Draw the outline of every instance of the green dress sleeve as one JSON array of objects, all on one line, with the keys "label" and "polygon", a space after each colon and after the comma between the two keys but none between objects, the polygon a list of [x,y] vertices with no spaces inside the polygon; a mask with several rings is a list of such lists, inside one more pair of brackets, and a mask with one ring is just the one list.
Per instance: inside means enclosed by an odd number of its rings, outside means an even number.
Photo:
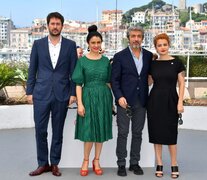
[{"label": "green dress sleeve", "polygon": [[76,84],[77,85],[82,86],[82,85],[84,82],[83,69],[81,61],[81,60],[80,58],[77,62],[75,69],[72,75],[72,79]]}]

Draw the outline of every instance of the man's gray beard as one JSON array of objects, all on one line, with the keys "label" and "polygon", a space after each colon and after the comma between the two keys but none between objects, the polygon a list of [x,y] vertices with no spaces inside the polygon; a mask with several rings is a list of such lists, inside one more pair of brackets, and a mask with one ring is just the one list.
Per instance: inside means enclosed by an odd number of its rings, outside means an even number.
[{"label": "man's gray beard", "polygon": [[132,48],[134,49],[138,49],[142,46],[138,45],[133,45]]}]

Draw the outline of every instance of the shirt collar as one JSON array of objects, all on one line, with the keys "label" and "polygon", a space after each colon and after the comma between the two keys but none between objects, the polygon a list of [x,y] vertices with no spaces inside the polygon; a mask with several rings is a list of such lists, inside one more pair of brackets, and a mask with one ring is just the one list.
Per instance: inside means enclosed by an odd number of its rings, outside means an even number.
[{"label": "shirt collar", "polygon": [[[62,36],[60,36],[60,39],[58,43],[57,42],[57,46],[59,44],[61,44],[62,40]],[[51,44],[53,43],[51,41],[48,35],[48,43]]]},{"label": "shirt collar", "polygon": [[[130,46],[131,45],[128,46],[130,51],[133,56],[135,56]],[[141,55],[143,51],[143,50],[141,46],[140,50],[141,48],[140,53]]]}]

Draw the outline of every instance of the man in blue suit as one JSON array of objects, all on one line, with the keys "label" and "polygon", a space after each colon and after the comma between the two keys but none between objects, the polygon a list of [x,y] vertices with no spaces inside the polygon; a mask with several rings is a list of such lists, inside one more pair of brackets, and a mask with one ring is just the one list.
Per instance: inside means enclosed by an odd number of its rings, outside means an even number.
[{"label": "man in blue suit", "polygon": [[[38,169],[28,174],[31,176],[39,175],[45,172],[52,171],[53,176],[61,176],[58,166],[61,156],[63,133],[64,124],[67,112],[67,106],[76,101],[75,92],[75,84],[70,79],[74,69],[77,60],[76,45],[74,42],[61,36],[64,21],[64,17],[58,12],[52,12],[47,17],[47,23],[49,34],[49,36],[38,40],[34,41],[30,58],[29,74],[28,77],[26,94],[29,102],[34,104],[34,116],[37,152]],[[52,134],[52,138],[50,152],[50,164],[48,158],[48,154],[47,131],[50,115],[51,113]]]},{"label": "man in blue suit", "polygon": [[117,144],[116,151],[118,168],[117,175],[121,176],[125,176],[127,175],[125,166],[126,164],[127,151],[126,147],[130,121],[131,119],[132,125],[132,136],[130,156],[130,162],[129,170],[134,172],[134,174],[141,175],[143,174],[143,170],[139,165],[140,155],[142,136],[142,131],[144,126],[145,120],[145,112],[146,114],[145,106],[147,101],[148,93],[148,73],[150,65],[152,58],[152,53],[141,47],[142,42],[144,37],[144,32],[142,28],[138,26],[134,27],[129,27],[127,31],[127,37],[129,42],[129,46],[123,50],[115,54],[113,59],[112,68],[111,83],[113,92],[116,100],[117,106],[117,119],[118,131]]}]

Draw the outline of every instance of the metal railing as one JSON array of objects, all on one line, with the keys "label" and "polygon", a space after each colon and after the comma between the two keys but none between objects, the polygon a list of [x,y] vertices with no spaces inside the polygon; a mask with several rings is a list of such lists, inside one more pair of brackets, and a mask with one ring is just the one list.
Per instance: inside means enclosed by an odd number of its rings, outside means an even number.
[{"label": "metal railing", "polygon": [[206,56],[207,58],[207,51],[199,50],[171,50],[170,53],[172,56],[187,56],[186,72],[186,76],[185,78],[186,82],[185,85],[187,89],[189,86],[189,80],[207,80],[207,77],[189,77],[189,73],[190,61],[190,57],[193,56]]}]

